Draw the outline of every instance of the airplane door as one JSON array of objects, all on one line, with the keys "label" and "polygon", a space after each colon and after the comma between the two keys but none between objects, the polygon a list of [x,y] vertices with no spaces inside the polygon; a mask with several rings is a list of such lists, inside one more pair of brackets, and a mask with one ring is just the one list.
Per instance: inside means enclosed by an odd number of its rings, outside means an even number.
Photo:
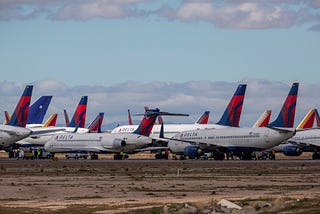
[{"label": "airplane door", "polygon": [[270,142],[270,136],[269,138],[270,134],[270,130],[268,129],[267,128],[264,134],[265,142],[268,143]]}]

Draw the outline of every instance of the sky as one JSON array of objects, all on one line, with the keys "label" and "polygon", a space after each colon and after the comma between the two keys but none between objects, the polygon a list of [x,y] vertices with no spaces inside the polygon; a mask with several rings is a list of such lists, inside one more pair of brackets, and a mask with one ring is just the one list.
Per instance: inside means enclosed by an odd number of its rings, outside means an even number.
[{"label": "sky", "polygon": [[240,123],[245,127],[253,123],[266,108],[271,108],[277,113],[292,82],[300,82],[301,100],[297,107],[297,119],[302,118],[309,108],[318,108],[320,54],[320,0],[262,0],[258,1],[248,0],[239,1],[235,0],[180,0],[176,1],[162,0],[87,0],[28,0],[0,0],[0,62],[1,78],[0,95],[1,99],[0,110],[13,109],[26,84],[34,84],[34,101],[38,96],[51,94],[55,96],[48,112],[61,112],[63,107],[72,112],[82,95],[89,95],[88,120],[92,119],[100,111],[105,111],[106,122],[125,121],[127,108],[140,113],[144,105],[164,108],[168,111],[181,111],[192,114],[188,119],[167,119],[178,121],[194,121],[204,110],[211,110],[213,122],[217,122],[239,82],[248,84],[243,116]]}]

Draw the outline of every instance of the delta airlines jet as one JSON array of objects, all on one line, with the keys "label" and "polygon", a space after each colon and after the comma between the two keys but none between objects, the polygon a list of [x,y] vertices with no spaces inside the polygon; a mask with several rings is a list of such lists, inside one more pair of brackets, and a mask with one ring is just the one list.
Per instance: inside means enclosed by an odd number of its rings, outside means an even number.
[{"label": "delta airlines jet", "polygon": [[31,134],[31,130],[25,128],[26,126],[28,115],[33,87],[32,85],[27,85],[19,101],[16,106],[15,110],[7,124],[8,125],[4,125],[0,124],[0,149],[10,150],[12,145],[16,142],[22,139],[27,137]]},{"label": "delta airlines jet", "polygon": [[176,135],[172,138],[165,138],[169,139],[168,146],[173,153],[189,156],[199,156],[205,152],[212,152],[215,159],[224,159],[224,153],[232,153],[242,159],[251,159],[251,153],[254,151],[259,151],[271,148],[294,136],[296,130],[292,128],[294,121],[298,88],[298,83],[294,83],[292,86],[290,91],[276,120],[266,127],[250,128],[235,128],[213,129],[196,130],[184,131]]},{"label": "delta airlines jet", "polygon": [[[76,129],[77,133],[85,133],[89,132],[89,129],[85,128],[78,128],[83,125],[84,125],[83,120],[85,120],[86,113],[87,101],[88,97],[86,96],[82,96],[76,109],[71,122],[70,122],[68,127],[51,127],[43,128],[35,127],[37,128],[32,128],[32,135],[22,140],[17,142],[17,144],[28,146],[32,145],[37,146],[42,146],[51,138],[53,134],[64,133],[71,133],[75,131]],[[77,128],[74,124],[78,124]]]},{"label": "delta airlines jet", "polygon": [[137,149],[145,147],[151,144],[152,140],[149,136],[158,115],[164,115],[189,116],[182,114],[174,114],[166,112],[162,112],[158,109],[148,109],[145,113],[143,118],[139,126],[134,132],[130,133],[89,133],[79,134],[75,133],[71,134],[64,134],[54,135],[44,146],[45,150],[53,153],[78,152],[88,152],[95,153],[92,157],[95,157],[92,159],[97,159],[98,157],[96,153],[116,153],[115,159],[121,159],[121,152],[130,153],[135,153]]},{"label": "delta airlines jet", "polygon": [[[224,113],[218,123],[214,124],[202,124],[198,123],[192,124],[168,124],[164,126],[164,132],[167,138],[172,137],[178,133],[188,130],[201,129],[219,129],[229,127],[239,127],[240,117],[241,113],[246,89],[246,84],[240,84],[237,88]],[[112,133],[130,133],[137,129],[137,125],[126,125],[117,127],[110,132]],[[150,137],[155,138],[159,137],[161,126],[162,125],[158,124],[153,127]]]}]

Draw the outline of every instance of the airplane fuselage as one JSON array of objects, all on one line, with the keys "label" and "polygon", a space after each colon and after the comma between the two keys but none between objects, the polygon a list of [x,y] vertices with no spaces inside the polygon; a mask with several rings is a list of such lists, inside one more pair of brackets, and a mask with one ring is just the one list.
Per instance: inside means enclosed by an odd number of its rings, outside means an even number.
[{"label": "airplane fuselage", "polygon": [[18,141],[27,137],[31,134],[31,130],[30,130],[26,128],[19,127],[7,125],[2,125],[1,123],[0,128],[0,148],[4,148],[10,146]]},{"label": "airplane fuselage", "polygon": [[138,149],[143,148],[150,144],[152,140],[149,138],[144,136],[133,134],[121,134],[99,133],[86,133],[82,134],[66,134],[54,135],[45,145],[45,150],[51,152],[55,153],[64,152],[74,152],[79,151],[83,152],[106,153],[116,153],[122,151],[128,153],[135,153],[135,150]]},{"label": "airplane fuselage", "polygon": [[[204,149],[211,147],[216,148],[223,148],[229,151],[258,151],[267,149],[275,146],[288,139],[294,135],[294,130],[290,131],[281,131],[268,128],[237,128],[215,129],[197,130],[181,132],[172,138],[180,140],[185,140],[186,142],[177,141],[173,140],[169,140],[168,147],[175,153],[183,153],[186,147],[193,145],[198,145]],[[196,142],[195,144],[187,142]]]},{"label": "airplane fuselage", "polygon": [[[181,132],[190,130],[207,129],[220,129],[228,127],[229,126],[224,126],[216,124],[164,124],[164,133],[165,137],[170,138]],[[139,125],[125,125],[117,127],[110,132],[112,133],[131,133],[137,129]],[[154,125],[152,130],[150,136],[155,138],[159,137],[160,129],[161,129],[161,125],[157,124],[158,125]]]}]

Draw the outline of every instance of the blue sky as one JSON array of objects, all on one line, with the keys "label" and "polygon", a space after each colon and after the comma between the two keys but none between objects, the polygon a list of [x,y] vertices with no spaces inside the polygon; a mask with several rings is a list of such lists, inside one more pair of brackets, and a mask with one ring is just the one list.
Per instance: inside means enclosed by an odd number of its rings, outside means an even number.
[{"label": "blue sky", "polygon": [[[3,82],[17,86],[30,83],[48,83],[65,87],[71,90],[83,86],[91,89],[101,87],[110,88],[133,82],[145,86],[155,82],[178,86],[191,81],[201,81],[224,82],[229,87],[230,97],[239,82],[269,81],[275,85],[280,82],[287,86],[295,80],[312,86],[319,84],[320,52],[320,1],[286,0],[263,0],[259,1],[247,0],[242,1],[204,0],[195,1],[191,0],[170,1],[160,0],[149,1],[141,0],[83,0],[67,1],[32,0],[28,1],[12,0],[2,0],[0,4],[0,66]],[[73,103],[77,103],[79,98],[73,97]],[[125,108],[130,108],[128,102]],[[6,97],[5,93],[0,97]],[[81,96],[80,92],[76,96]]]}]

